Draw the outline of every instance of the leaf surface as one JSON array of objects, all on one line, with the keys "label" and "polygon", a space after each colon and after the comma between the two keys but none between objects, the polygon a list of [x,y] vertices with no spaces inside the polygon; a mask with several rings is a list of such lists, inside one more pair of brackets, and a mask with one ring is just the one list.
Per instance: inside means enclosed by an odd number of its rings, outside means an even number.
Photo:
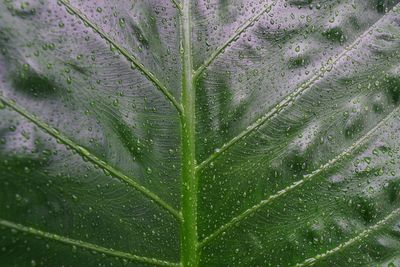
[{"label": "leaf surface", "polygon": [[76,0],[16,1],[0,2],[0,259],[4,266],[121,266],[247,266],[395,266],[400,263],[400,164],[399,130],[400,72],[400,4],[398,0],[336,1],[260,0],[164,1],[80,1]]}]

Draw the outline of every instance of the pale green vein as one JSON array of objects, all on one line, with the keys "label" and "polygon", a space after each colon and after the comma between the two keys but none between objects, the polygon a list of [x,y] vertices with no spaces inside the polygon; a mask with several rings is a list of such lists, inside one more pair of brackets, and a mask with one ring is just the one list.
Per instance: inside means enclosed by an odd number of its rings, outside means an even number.
[{"label": "pale green vein", "polygon": [[[302,93],[311,88],[326,72],[331,71],[335,67],[338,62],[346,56],[348,52],[353,50],[366,36],[371,34],[371,31],[375,29],[376,25],[384,18],[381,18],[370,27],[361,35],[350,45],[343,50],[334,60],[329,59],[325,66],[318,71],[309,79],[300,86],[293,92],[288,95],[271,109],[264,115],[258,119],[239,134],[226,143],[219,149],[218,149],[206,159],[197,166],[197,170],[201,169],[214,160],[231,147],[241,140],[249,135],[256,130],[262,125],[269,120],[284,110],[292,105]],[[399,3],[396,7],[400,7]]]},{"label": "pale green vein", "polygon": [[176,8],[180,11],[182,10],[182,7],[180,3],[179,3],[175,0],[171,0],[171,1]]},{"label": "pale green vein", "polygon": [[255,22],[259,20],[262,15],[269,12],[272,8],[272,6],[276,4],[276,0],[271,4],[267,5],[267,4],[261,9],[253,16],[245,21],[242,25],[237,28],[232,36],[231,36],[220,46],[211,54],[195,72],[193,76],[193,80],[196,80],[201,73],[221,54],[224,52],[224,51],[230,44],[238,39],[240,34],[255,24]]},{"label": "pale green vein", "polygon": [[0,96],[0,101],[33,123],[37,126],[42,130],[52,136],[61,143],[78,153],[81,157],[97,166],[102,169],[105,173],[113,176],[133,187],[159,206],[163,208],[171,214],[177,219],[181,222],[181,214],[173,208],[153,192],[138,183],[134,180],[113,167],[106,162],[100,159],[94,155],[86,149],[80,146],[62,134],[57,130],[48,125],[35,116],[31,114],[26,110],[15,103],[15,102],[8,99],[1,95]]},{"label": "pale green vein", "polygon": [[309,266],[313,265],[318,261],[330,256],[335,253],[340,251],[353,244],[360,241],[365,238],[366,238],[372,233],[377,230],[400,213],[400,208],[397,208],[382,220],[364,230],[356,236],[343,243],[332,249],[327,251],[324,253],[307,259],[303,262],[295,265],[297,267]]},{"label": "pale green vein", "polygon": [[6,220],[0,219],[0,224],[1,226],[9,228],[32,235],[37,237],[44,238],[56,241],[62,243],[86,249],[108,255],[139,262],[161,266],[180,266],[179,264],[153,258],[145,257],[136,255],[129,253],[107,248],[80,240],[73,239],[55,234],[47,232],[42,231],[31,227],[29,227]]},{"label": "pale green vein", "polygon": [[260,209],[264,206],[285,195],[323,172],[329,169],[337,163],[349,156],[358,148],[372,136],[379,129],[391,119],[393,118],[400,109],[400,107],[396,107],[393,111],[391,111],[388,115],[365,134],[350,146],[334,158],[329,161],[312,172],[303,176],[301,180],[295,182],[271,196],[248,209],[239,215],[235,217],[225,224],[220,227],[214,232],[205,238],[201,241],[199,246],[202,247],[221,234],[239,223]]},{"label": "pale green vein", "polygon": [[195,111],[196,95],[195,88],[192,77],[193,73],[192,41],[191,4],[191,0],[182,0],[182,10],[180,18],[180,50],[182,69],[181,77],[182,87],[181,95],[183,110],[183,114],[181,122],[181,210],[183,222],[180,226],[181,265],[187,267],[196,267],[199,263],[199,254],[197,250],[198,240],[198,236],[197,229],[198,225],[197,221],[198,213],[198,186],[195,167],[196,163],[196,124]]},{"label": "pale green vein", "polygon": [[129,61],[140,70],[140,72],[150,80],[164,95],[172,104],[177,110],[181,115],[182,111],[182,107],[171,93],[163,83],[139,61],[136,57],[131,54],[124,48],[119,44],[114,41],[113,39],[94,23],[90,20],[78,9],[74,7],[70,4],[68,0],[59,0],[58,2],[65,6],[68,12],[73,14],[77,16],[83,23],[91,28],[95,32],[100,35],[100,37],[106,40],[112,47],[116,49]]}]

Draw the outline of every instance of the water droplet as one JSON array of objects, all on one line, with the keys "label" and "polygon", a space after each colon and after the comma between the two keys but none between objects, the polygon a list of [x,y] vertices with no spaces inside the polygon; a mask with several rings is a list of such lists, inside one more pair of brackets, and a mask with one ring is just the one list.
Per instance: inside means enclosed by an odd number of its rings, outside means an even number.
[{"label": "water droplet", "polygon": [[18,194],[17,195],[16,193],[15,198],[17,201],[21,201],[22,200],[22,196]]},{"label": "water droplet", "polygon": [[120,18],[119,21],[119,23],[120,27],[124,28],[126,24],[125,19],[124,18]]}]

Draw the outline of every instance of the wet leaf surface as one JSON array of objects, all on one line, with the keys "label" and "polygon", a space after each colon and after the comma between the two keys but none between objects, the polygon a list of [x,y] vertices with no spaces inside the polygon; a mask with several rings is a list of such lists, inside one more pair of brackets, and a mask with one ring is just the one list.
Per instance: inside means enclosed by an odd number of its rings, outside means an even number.
[{"label": "wet leaf surface", "polygon": [[400,0],[303,0],[245,0],[151,1],[5,0],[0,2],[0,264],[6,266],[375,266],[400,266]]}]

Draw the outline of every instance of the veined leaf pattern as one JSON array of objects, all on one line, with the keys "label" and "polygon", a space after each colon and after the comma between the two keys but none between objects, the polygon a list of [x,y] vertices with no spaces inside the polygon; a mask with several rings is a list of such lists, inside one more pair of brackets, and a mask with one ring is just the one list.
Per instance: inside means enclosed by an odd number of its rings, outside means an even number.
[{"label": "veined leaf pattern", "polygon": [[339,1],[303,0],[118,1],[38,0],[19,1],[5,0],[0,3],[0,180],[1,187],[0,204],[0,261],[5,266],[131,266],[359,266],[400,264],[399,106],[400,94],[400,3],[396,0]]}]

